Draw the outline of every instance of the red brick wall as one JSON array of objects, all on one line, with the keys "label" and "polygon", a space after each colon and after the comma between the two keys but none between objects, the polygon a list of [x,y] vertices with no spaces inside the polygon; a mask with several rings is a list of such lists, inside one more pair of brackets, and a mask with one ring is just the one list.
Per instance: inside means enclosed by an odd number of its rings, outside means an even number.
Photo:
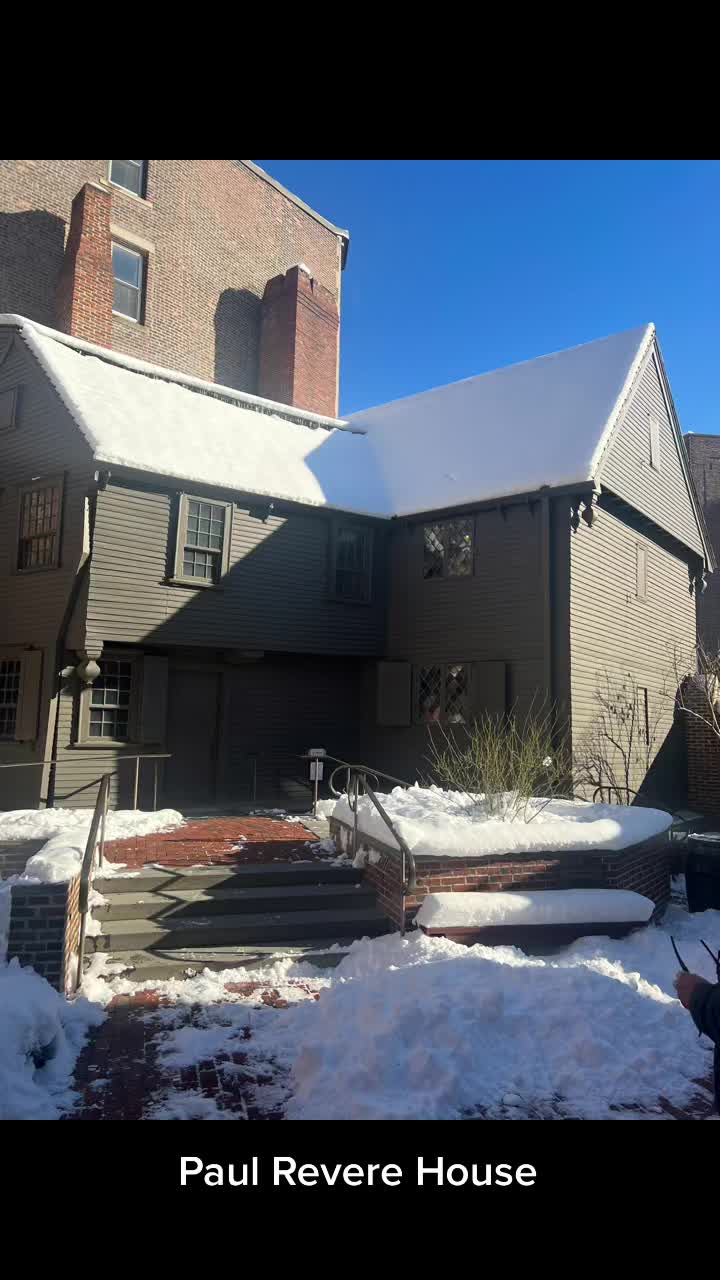
[{"label": "red brick wall", "polygon": [[[230,160],[149,160],[146,200],[108,184],[108,160],[1,160],[0,165],[0,311],[18,313],[51,326],[56,324],[55,301],[72,201],[86,182],[103,184],[112,195],[111,234],[147,255],[146,312],[142,325],[118,316],[112,318],[112,347],[136,357],[253,393],[258,392],[258,365],[263,295],[267,282],[300,262],[307,264],[319,290],[325,291],[337,309],[340,302],[341,239],[241,162]],[[316,403],[303,405],[325,412],[330,399],[324,381]]]},{"label": "red brick wall", "polygon": [[70,224],[64,258],[58,281],[56,305],[56,325],[62,331],[85,340],[108,347],[112,347],[113,307],[112,246],[110,228],[111,197],[109,191],[93,183],[86,183],[73,200]]},{"label": "red brick wall", "polygon": [[337,370],[340,314],[333,294],[298,266],[269,282],[264,292],[258,390],[260,395],[333,416],[337,414]]},{"label": "red brick wall", "polygon": [[687,744],[688,774],[688,804],[690,808],[709,815],[720,815],[720,740],[704,720],[710,712],[704,688],[689,680],[683,685],[683,698],[689,710],[683,713]]},{"label": "red brick wall", "polygon": [[60,992],[68,993],[72,990],[79,938],[79,876],[70,881],[56,884],[27,884],[19,882],[12,887],[8,943],[8,959],[17,958],[21,965],[30,966]]},{"label": "red brick wall", "polygon": [[[402,927],[403,911],[406,927],[410,925],[424,897],[431,892],[480,892],[585,888],[613,888],[636,891],[649,898],[659,907],[664,907],[670,899],[670,859],[671,847],[667,841],[660,839],[656,842],[624,851],[589,854],[519,855],[470,859],[446,858],[420,858],[416,860],[417,891],[402,900],[399,856],[381,852],[378,861],[365,863],[364,876],[377,892],[379,906],[398,927]],[[331,832],[341,848],[347,846],[347,833],[331,820]]]}]

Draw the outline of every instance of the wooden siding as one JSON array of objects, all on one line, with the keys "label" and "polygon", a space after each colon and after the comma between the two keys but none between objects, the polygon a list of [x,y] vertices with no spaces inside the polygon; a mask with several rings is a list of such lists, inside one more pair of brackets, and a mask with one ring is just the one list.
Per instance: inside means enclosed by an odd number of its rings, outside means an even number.
[{"label": "wooden siding", "polygon": [[[695,640],[695,600],[689,593],[688,564],[606,510],[599,510],[590,528],[582,520],[571,538],[571,589],[570,614],[572,715],[573,745],[577,745],[597,720],[596,688],[604,670],[619,679],[628,673],[639,686],[647,688],[651,723],[658,713],[658,769],[663,768],[664,786],[684,784],[677,769],[675,778],[667,762],[677,747],[673,727],[673,653],[676,645],[687,651]],[[647,590],[645,599],[636,598],[637,545],[646,548]],[[633,784],[637,789],[644,778],[636,776]]]},{"label": "wooden siding", "polygon": [[[423,573],[423,523],[402,523],[394,526],[390,550],[388,640],[387,658],[417,665],[453,662],[506,662],[508,669],[508,701],[522,708],[546,691],[549,665],[546,661],[544,598],[543,520],[541,502],[531,507],[521,504],[477,512],[473,576],[424,580]],[[364,709],[363,751],[375,765],[408,780],[427,772],[428,726],[382,727],[375,722],[376,693],[373,670],[367,670]]]},{"label": "wooden siding", "polygon": [[174,532],[177,495],[166,490],[122,487],[111,482],[98,499],[88,604],[88,630],[90,641],[210,646],[312,653],[379,654],[383,648],[385,619],[384,544],[386,529],[375,526],[373,601],[367,605],[338,602],[329,598],[329,551],[331,520],[324,512],[270,517],[265,524],[238,507],[233,510],[229,568],[217,589],[189,588],[167,584],[169,557],[174,555]]},{"label": "wooden siding", "polygon": [[[20,338],[15,335],[7,355],[0,365],[0,392],[18,385],[17,426],[0,434],[0,646],[15,645],[43,650],[43,672],[39,703],[38,734],[35,743],[0,743],[0,763],[40,761],[49,754],[50,709],[55,677],[55,648],[83,550],[86,498],[93,476],[90,451],[57,394]],[[35,476],[65,475],[59,568],[22,574],[16,572],[19,487]],[[44,770],[37,768],[0,770],[0,808],[35,805],[44,791]],[[82,627],[77,640],[82,643]]]},{"label": "wooden siding", "polygon": [[[702,556],[703,546],[681,459],[683,447],[674,430],[663,394],[661,376],[655,353],[651,352],[624,416],[612,439],[600,467],[598,478],[602,486],[608,488]],[[652,414],[659,420],[660,452],[660,470],[650,466],[649,418]]]}]

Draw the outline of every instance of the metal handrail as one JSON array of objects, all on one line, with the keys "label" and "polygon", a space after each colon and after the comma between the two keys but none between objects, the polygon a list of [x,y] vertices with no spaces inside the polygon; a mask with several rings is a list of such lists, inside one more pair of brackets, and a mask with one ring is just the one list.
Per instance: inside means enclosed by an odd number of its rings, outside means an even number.
[{"label": "metal handrail", "polygon": [[78,904],[80,919],[77,968],[75,990],[78,990],[82,980],[82,974],[89,898],[98,840],[98,833],[100,829],[100,867],[104,862],[105,833],[110,783],[113,777],[113,773],[107,773],[102,776],[84,853],[80,877]]},{"label": "metal handrail", "polygon": [[[153,789],[153,808],[157,809],[158,781],[158,768],[157,761],[172,758],[172,753],[163,753],[119,754],[108,751],[85,751],[85,757],[91,759],[99,757],[113,759],[117,765],[126,762],[135,761],[135,771],[133,791],[133,809],[138,809],[140,761],[150,759],[156,761],[154,772]],[[15,762],[0,765],[0,769],[30,767],[41,767],[47,765],[56,765],[60,762],[55,758],[50,760]],[[111,772],[114,777],[118,772],[117,768]]]},{"label": "metal handrail", "polygon": [[402,881],[405,892],[413,893],[417,885],[415,860],[411,850],[395,826],[367,780],[369,774],[377,783],[381,777],[403,787],[414,785],[366,765],[357,765],[326,755],[323,759],[336,762],[336,766],[328,780],[328,786],[333,795],[339,797],[344,793],[337,790],[334,784],[335,775],[344,769],[347,774],[345,791],[348,796],[348,802],[354,816],[353,833],[353,857],[357,855],[359,844],[358,817],[358,804],[361,785],[364,794],[368,796],[394,838],[400,851]]}]

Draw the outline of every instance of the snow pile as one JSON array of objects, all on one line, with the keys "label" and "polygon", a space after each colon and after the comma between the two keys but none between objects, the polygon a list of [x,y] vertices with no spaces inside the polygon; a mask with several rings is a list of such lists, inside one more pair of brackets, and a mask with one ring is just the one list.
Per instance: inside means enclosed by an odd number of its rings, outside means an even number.
[{"label": "snow pile", "polygon": [[15,962],[0,967],[0,1120],[27,1119],[45,1120],[56,1119],[74,1103],[71,1085],[74,1066],[89,1029],[100,1024],[105,1016],[102,1009],[83,998],[69,1003],[34,971]]},{"label": "snow pile", "polygon": [[425,897],[416,918],[416,923],[430,929],[449,928],[484,928],[489,926],[604,923],[619,922],[647,922],[654,911],[654,902],[643,895],[632,891],[601,889],[570,889],[523,892],[455,892],[430,894]]},{"label": "snow pile", "polygon": [[[568,850],[620,850],[668,830],[672,822],[671,814],[648,808],[589,804],[582,801],[532,799],[528,801],[527,822],[523,815],[511,821],[487,815],[482,806],[482,796],[472,797],[433,786],[424,788],[416,784],[409,788],[397,787],[379,798],[388,815],[414,855],[460,857]],[[361,797],[358,808],[358,826],[362,833],[392,847],[397,847],[393,836],[368,797]],[[347,795],[343,795],[332,807],[328,804],[324,812],[352,826],[354,818]]]},{"label": "snow pile", "polygon": [[[44,846],[27,861],[23,879],[46,883],[55,883],[71,879],[80,869],[92,819],[92,811],[85,809],[47,809],[43,810],[19,810],[0,813],[0,842],[46,839]],[[183,825],[186,819],[176,810],[164,809],[153,812],[126,810],[110,811],[107,816],[106,841],[134,838],[175,829]],[[103,869],[103,875],[111,875],[118,865],[105,862]]]}]

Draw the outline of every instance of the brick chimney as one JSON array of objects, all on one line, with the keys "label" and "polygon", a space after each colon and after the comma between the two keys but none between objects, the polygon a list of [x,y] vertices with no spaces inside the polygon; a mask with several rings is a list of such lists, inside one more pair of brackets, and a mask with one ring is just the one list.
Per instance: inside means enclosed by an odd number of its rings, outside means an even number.
[{"label": "brick chimney", "polygon": [[297,265],[268,281],[264,291],[258,393],[263,397],[330,416],[336,416],[338,407],[338,368],[339,314],[336,300],[328,290],[313,279],[307,268]]},{"label": "brick chimney", "polygon": [[56,292],[56,322],[59,329],[69,334],[106,347],[112,346],[112,315],[113,293],[112,252],[110,226],[111,194],[101,186],[90,182],[84,185],[73,200],[68,237]]}]

